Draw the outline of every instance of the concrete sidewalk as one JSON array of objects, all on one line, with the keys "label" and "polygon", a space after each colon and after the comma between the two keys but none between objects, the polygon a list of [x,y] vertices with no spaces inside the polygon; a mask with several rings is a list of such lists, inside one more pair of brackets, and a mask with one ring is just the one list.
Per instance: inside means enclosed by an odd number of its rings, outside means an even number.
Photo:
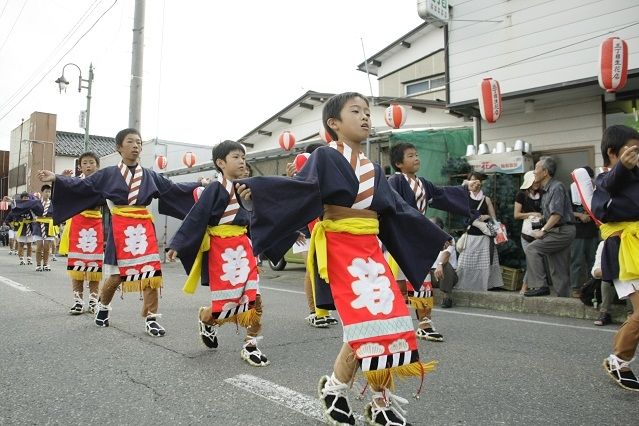
[{"label": "concrete sidewalk", "polygon": [[[518,312],[532,314],[537,314],[584,319],[592,321],[598,318],[600,312],[592,307],[584,305],[578,298],[561,298],[554,296],[530,297],[524,297],[516,291],[496,291],[478,292],[458,290],[453,290],[453,307],[467,307],[491,309],[507,312]],[[289,264],[284,271],[273,271],[265,264],[261,269],[261,275],[268,278],[295,285],[296,289],[303,291],[304,269],[302,265]],[[625,305],[617,305],[613,304],[610,312],[613,322],[623,323],[627,316],[628,310]],[[442,299],[442,293],[436,289],[435,294],[436,307],[440,306]]]}]

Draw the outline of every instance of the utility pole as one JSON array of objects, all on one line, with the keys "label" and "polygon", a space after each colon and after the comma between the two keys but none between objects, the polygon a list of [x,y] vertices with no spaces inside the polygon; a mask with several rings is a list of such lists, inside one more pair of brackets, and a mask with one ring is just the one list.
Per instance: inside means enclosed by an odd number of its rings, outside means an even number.
[{"label": "utility pole", "polygon": [[145,14],[145,0],[135,0],[135,7],[133,33],[132,53],[131,74],[130,96],[129,115],[129,127],[140,130],[141,122],[142,83],[143,69],[144,30]]}]

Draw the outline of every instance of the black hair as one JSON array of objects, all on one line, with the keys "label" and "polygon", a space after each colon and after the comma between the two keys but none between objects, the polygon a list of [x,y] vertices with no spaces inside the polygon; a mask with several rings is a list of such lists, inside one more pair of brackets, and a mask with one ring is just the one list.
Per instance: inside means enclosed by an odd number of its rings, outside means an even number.
[{"label": "black hair", "polygon": [[237,142],[230,140],[225,140],[214,147],[212,152],[213,160],[215,167],[218,172],[223,172],[218,166],[216,162],[219,159],[226,161],[226,157],[233,151],[240,151],[245,154],[245,150],[243,145]]},{"label": "black hair", "polygon": [[639,140],[639,132],[631,127],[623,125],[613,125],[606,128],[602,136],[601,151],[604,162],[604,166],[610,166],[610,159],[608,153],[608,149],[611,149],[612,153],[618,156],[621,148],[632,139]]},{"label": "black hair", "polygon": [[483,173],[475,171],[472,171],[468,174],[467,179],[469,180],[473,180],[473,178],[478,180],[483,181],[486,177]]},{"label": "black hair", "polygon": [[416,149],[412,143],[401,142],[392,146],[390,152],[390,159],[391,165],[395,171],[401,172],[402,170],[396,166],[398,163],[402,163],[404,159],[405,151],[409,149]]},{"label": "black hair", "polygon": [[96,153],[89,151],[81,154],[78,159],[78,162],[81,163],[82,159],[87,158],[93,158],[98,166],[100,165],[100,161],[99,158]]},{"label": "black hair", "polygon": [[116,144],[118,147],[122,146],[124,140],[126,136],[130,134],[134,134],[140,137],[141,139],[141,136],[140,131],[134,128],[127,128],[118,132],[115,138]]},{"label": "black hair", "polygon": [[324,144],[318,143],[314,143],[307,145],[304,151],[304,152],[309,154],[311,153],[318,148],[324,146]]},{"label": "black hair", "polygon": [[252,177],[253,175],[253,173],[252,168],[248,162],[246,162],[245,165],[245,167],[248,172],[248,177]]},{"label": "black hair", "polygon": [[581,167],[586,170],[591,179],[594,178],[594,171],[591,167],[586,165]]},{"label": "black hair", "polygon": [[323,108],[322,118],[324,127],[334,141],[338,140],[337,134],[328,126],[327,121],[332,118],[341,120],[340,114],[343,107],[350,99],[358,97],[362,99],[369,105],[367,98],[358,92],[346,92],[332,96],[328,101],[327,101]]},{"label": "black hair", "polygon": [[556,172],[557,166],[556,162],[553,157],[548,156],[544,156],[540,158],[541,166],[543,169],[547,170],[550,176],[554,177]]},{"label": "black hair", "polygon": [[44,184],[41,188],[41,191],[43,191],[47,189],[50,190],[52,189],[52,186],[48,184]]},{"label": "black hair", "polygon": [[435,216],[430,218],[431,222],[432,222],[436,225],[441,229],[443,230],[444,228],[444,222],[442,218],[438,216]]},{"label": "black hair", "polygon": [[23,191],[20,195],[20,197],[21,199],[25,197],[26,197],[30,198],[30,194],[26,191]]}]

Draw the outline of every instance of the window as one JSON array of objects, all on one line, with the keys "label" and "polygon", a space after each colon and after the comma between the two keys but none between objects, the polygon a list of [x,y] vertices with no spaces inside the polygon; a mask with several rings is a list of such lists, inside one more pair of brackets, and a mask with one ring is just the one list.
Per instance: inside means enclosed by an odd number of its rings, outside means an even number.
[{"label": "window", "polygon": [[405,84],[405,95],[408,96],[414,95],[427,92],[433,90],[438,90],[445,87],[445,75],[439,75],[437,76],[433,76],[427,79],[411,82]]},{"label": "window", "polygon": [[633,128],[639,130],[639,96],[631,96],[631,97],[617,101],[605,103],[606,123],[606,127],[615,124],[622,124]]}]

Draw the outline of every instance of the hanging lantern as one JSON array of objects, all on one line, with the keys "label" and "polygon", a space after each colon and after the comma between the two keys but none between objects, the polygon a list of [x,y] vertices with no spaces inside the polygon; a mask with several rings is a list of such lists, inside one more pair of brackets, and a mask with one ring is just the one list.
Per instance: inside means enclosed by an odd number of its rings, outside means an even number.
[{"label": "hanging lantern", "polygon": [[480,82],[479,89],[479,98],[478,98],[481,116],[486,121],[490,123],[496,122],[499,118],[502,112],[502,99],[498,81],[491,78],[485,78]]},{"label": "hanging lantern", "polygon": [[202,186],[197,186],[193,191],[193,197],[195,202],[197,203],[201,195],[205,188]]},{"label": "hanging lantern", "polygon": [[303,167],[306,163],[311,154],[307,153],[301,153],[296,156],[294,162],[295,168],[298,173]]},{"label": "hanging lantern", "polygon": [[296,141],[294,134],[288,131],[283,131],[279,136],[278,141],[280,146],[283,150],[288,151],[292,150],[295,145],[295,141]]},{"label": "hanging lantern", "polygon": [[613,93],[621,89],[625,86],[627,80],[628,60],[628,49],[627,44],[623,39],[616,37],[611,37],[604,40],[601,44],[600,48],[598,81],[600,86],[608,92]]},{"label": "hanging lantern", "polygon": [[167,166],[167,164],[168,162],[166,157],[162,155],[160,155],[156,157],[156,165],[158,168],[159,169],[164,170]]},{"label": "hanging lantern", "polygon": [[183,155],[182,160],[183,164],[187,167],[190,168],[194,166],[196,162],[196,158],[195,154],[189,151],[190,152],[187,152]]},{"label": "hanging lantern", "polygon": [[406,112],[405,108],[400,105],[396,104],[392,104],[385,110],[385,114],[384,118],[387,125],[395,129],[399,129],[405,122],[406,118]]},{"label": "hanging lantern", "polygon": [[330,143],[333,140],[330,134],[325,128],[323,125],[320,125],[319,134],[320,138],[326,143]]}]

